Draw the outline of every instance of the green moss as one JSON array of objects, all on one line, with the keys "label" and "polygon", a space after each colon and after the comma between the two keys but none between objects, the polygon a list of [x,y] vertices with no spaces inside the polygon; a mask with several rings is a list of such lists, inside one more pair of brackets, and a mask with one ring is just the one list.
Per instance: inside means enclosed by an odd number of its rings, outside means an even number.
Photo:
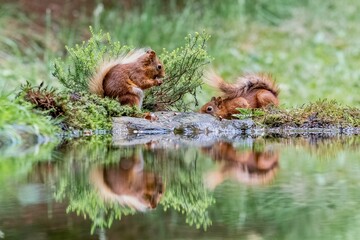
[{"label": "green moss", "polygon": [[[93,94],[82,92],[83,93],[72,94],[68,94],[62,103],[64,107],[65,115],[65,123],[69,126],[79,129],[106,129],[108,130],[112,128],[112,117],[125,116],[131,116],[138,117],[142,115],[142,114],[136,107],[122,106],[115,100],[107,98],[101,98]],[[74,99],[73,95],[76,95],[76,98]]]},{"label": "green moss", "polygon": [[333,126],[340,127],[360,127],[360,109],[355,107],[344,106],[334,100],[330,100],[324,99],[304,105],[298,108],[286,109],[271,108],[262,110],[264,114],[255,116],[252,118],[258,123],[270,127],[279,127],[283,126],[296,127],[302,127],[317,128]]},{"label": "green moss", "polygon": [[19,99],[23,102],[28,102],[32,103],[34,108],[41,114],[46,116],[50,116],[58,120],[63,130],[72,129],[93,129],[110,130],[112,127],[112,117],[119,116],[142,116],[142,113],[136,107],[120,106],[119,102],[115,100],[107,98],[101,98],[93,94],[84,92],[72,93],[69,91],[65,91],[61,92],[46,88],[38,87],[31,87],[29,84],[23,87],[18,99]]}]

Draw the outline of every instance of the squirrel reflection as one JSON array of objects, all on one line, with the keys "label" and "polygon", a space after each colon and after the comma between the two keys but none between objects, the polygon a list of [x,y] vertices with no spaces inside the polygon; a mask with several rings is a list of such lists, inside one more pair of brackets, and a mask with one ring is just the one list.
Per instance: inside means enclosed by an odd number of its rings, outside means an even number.
[{"label": "squirrel reflection", "polygon": [[205,184],[207,184],[210,189],[215,189],[220,184],[227,179],[233,179],[239,182],[251,185],[256,185],[269,183],[274,177],[278,168],[279,155],[278,151],[272,150],[257,151],[251,150],[246,150],[240,151],[236,150],[232,144],[227,142],[218,142],[209,147],[203,147],[202,152],[210,156],[214,161],[219,162],[220,166],[217,170],[208,173],[205,177]]},{"label": "squirrel reflection", "polygon": [[161,198],[164,191],[164,186],[161,177],[152,172],[144,170],[144,162],[141,150],[137,154],[135,150],[130,157],[121,157],[119,163],[98,167],[92,171],[91,176],[92,182],[97,188],[101,196],[108,201],[115,201],[124,206],[127,206],[135,209],[139,211],[143,211],[156,208]]}]

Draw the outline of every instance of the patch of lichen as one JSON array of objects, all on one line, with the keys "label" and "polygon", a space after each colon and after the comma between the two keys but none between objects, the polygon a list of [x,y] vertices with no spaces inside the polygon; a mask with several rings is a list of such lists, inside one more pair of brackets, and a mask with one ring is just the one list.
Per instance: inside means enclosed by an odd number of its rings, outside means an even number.
[{"label": "patch of lichen", "polygon": [[99,129],[108,130],[112,128],[112,117],[125,116],[130,116],[139,117],[143,115],[136,107],[122,106],[116,100],[108,98],[101,98],[93,94],[85,92],[56,91],[42,86],[37,87],[33,87],[28,84],[22,88],[18,98],[33,104],[35,110],[41,114],[50,116],[58,121],[63,130],[72,129]]},{"label": "patch of lichen", "polygon": [[297,108],[287,109],[273,108],[269,108],[262,110],[256,110],[258,111],[262,111],[262,115],[258,113],[252,116],[256,123],[270,127],[292,127],[321,128],[334,126],[337,127],[360,127],[360,109],[355,107],[344,106],[334,100],[323,99],[315,102],[309,103]]}]

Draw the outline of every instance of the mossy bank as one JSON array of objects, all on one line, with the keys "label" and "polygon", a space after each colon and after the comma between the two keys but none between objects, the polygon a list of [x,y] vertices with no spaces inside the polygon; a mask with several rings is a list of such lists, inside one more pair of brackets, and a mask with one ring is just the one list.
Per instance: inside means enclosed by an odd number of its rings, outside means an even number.
[{"label": "mossy bank", "polygon": [[[212,60],[206,50],[208,41],[210,37],[206,32],[196,33],[186,36],[184,44],[171,51],[164,49],[160,55],[167,71],[166,77],[162,85],[147,91],[144,100],[144,109],[120,105],[115,99],[101,98],[88,92],[88,81],[101,61],[107,58],[116,57],[133,48],[112,40],[109,34],[101,31],[95,32],[90,28],[92,36],[89,40],[72,48],[67,46],[68,58],[55,60],[53,75],[63,84],[64,89],[56,90],[40,84],[39,86],[24,85],[17,96],[16,101],[17,107],[26,106],[27,110],[32,109],[32,117],[36,113],[42,117],[38,119],[46,119],[41,126],[48,125],[51,130],[47,131],[46,127],[41,127],[37,130],[47,132],[90,129],[95,130],[112,130],[112,118],[121,116],[144,117],[144,113],[150,111],[195,111],[199,108],[197,97],[201,91],[204,66]],[[241,119],[250,118],[255,122],[255,126],[267,128],[289,127],[296,128],[358,128],[360,124],[360,108],[344,106],[333,100],[319,100],[299,107],[290,109],[276,108],[270,108],[262,110],[256,109],[240,109],[236,116]],[[15,125],[16,121],[9,121],[9,125]]]}]

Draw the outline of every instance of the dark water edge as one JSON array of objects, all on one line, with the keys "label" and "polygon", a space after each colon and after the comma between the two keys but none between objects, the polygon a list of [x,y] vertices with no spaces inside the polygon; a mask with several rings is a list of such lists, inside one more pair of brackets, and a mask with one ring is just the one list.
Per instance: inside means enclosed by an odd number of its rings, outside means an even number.
[{"label": "dark water edge", "polygon": [[[329,136],[314,134],[287,138],[238,136],[234,138],[224,135],[209,140],[203,135],[176,135],[179,141],[153,135],[146,141],[143,135],[137,134],[135,139],[143,139],[134,146],[114,136],[106,135],[64,141],[60,144],[14,146],[11,150],[2,149],[0,166],[0,229],[7,239],[199,239],[334,239],[352,239],[360,233],[357,229],[360,222],[358,185],[360,173],[359,150],[360,136],[333,135]],[[129,210],[129,203],[111,203],[109,208],[99,197],[102,185],[94,180],[94,174],[100,172],[108,176],[108,182],[120,195],[124,188],[121,183],[127,181],[131,172],[140,183],[136,188],[146,192],[146,187],[150,182],[153,201],[133,189],[129,192],[139,199],[144,198],[149,204],[147,208],[156,208],[143,211]],[[112,222],[111,227],[97,228],[91,233],[95,221]],[[113,212],[121,213],[121,219],[104,217]],[[139,158],[143,158],[143,166],[138,170]]]}]

